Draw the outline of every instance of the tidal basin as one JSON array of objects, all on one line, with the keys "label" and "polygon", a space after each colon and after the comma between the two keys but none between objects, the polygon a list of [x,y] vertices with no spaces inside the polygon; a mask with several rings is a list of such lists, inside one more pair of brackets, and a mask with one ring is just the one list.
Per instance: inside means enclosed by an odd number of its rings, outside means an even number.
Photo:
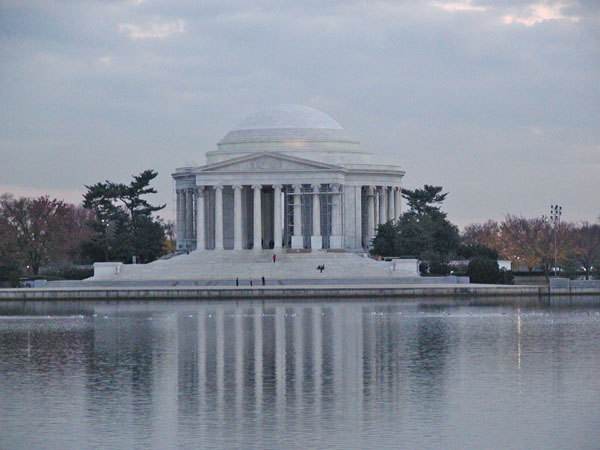
[{"label": "tidal basin", "polygon": [[111,301],[53,302],[15,301],[0,302],[0,449],[134,448],[598,448],[600,436],[600,298],[588,296],[563,298],[507,298],[326,301],[305,302],[251,301],[213,303],[190,301],[115,302]]}]

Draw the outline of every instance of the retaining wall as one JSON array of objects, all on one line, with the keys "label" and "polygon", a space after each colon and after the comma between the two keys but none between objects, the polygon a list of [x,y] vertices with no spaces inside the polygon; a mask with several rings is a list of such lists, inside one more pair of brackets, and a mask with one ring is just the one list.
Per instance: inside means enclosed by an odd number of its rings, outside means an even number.
[{"label": "retaining wall", "polygon": [[350,298],[386,297],[387,299],[413,297],[444,297],[501,296],[600,295],[600,288],[551,288],[539,286],[458,285],[399,286],[362,285],[358,286],[300,286],[220,287],[138,287],[124,288],[114,287],[92,288],[0,289],[0,300],[62,300],[141,299],[153,300],[176,299],[238,300],[251,299],[289,299]]}]

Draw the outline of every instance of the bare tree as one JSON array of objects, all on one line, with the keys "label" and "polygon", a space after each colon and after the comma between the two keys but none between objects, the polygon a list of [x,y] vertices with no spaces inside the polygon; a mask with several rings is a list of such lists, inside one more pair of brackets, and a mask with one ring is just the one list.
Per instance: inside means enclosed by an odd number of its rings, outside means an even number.
[{"label": "bare tree", "polygon": [[[547,276],[554,263],[554,231],[551,223],[543,217],[530,219],[512,215],[507,215],[500,226],[500,238],[504,253],[514,261],[530,269],[540,266]],[[565,256],[571,246],[573,225],[569,223],[562,222],[557,230],[558,238],[557,253],[560,259]]]},{"label": "bare tree", "polygon": [[68,244],[69,234],[65,231],[69,221],[69,206],[63,202],[55,199],[51,200],[46,196],[33,199],[25,198],[14,199],[5,196],[0,201],[1,215],[16,240],[17,254],[13,255],[19,257],[23,263],[29,265],[34,275],[38,274],[40,267],[61,253]]},{"label": "bare tree", "polygon": [[495,220],[489,220],[482,224],[471,224],[465,227],[461,237],[464,245],[472,246],[476,245],[480,245],[488,247],[497,251],[499,255],[504,256],[500,234],[500,225]]},{"label": "bare tree", "polygon": [[600,224],[590,224],[585,220],[580,226],[573,230],[572,237],[572,253],[584,269],[586,279],[589,279],[589,275],[593,264],[600,263]]}]

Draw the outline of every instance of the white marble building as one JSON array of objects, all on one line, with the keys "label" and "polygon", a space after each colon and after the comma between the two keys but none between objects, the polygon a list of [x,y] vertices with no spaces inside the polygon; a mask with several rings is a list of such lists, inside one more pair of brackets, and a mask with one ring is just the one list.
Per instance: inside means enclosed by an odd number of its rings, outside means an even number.
[{"label": "white marble building", "polygon": [[367,248],[378,224],[397,219],[401,209],[400,187],[404,173],[399,166],[371,164],[369,152],[361,148],[358,141],[329,116],[309,107],[297,105],[281,105],[268,108],[252,115],[227,134],[217,145],[217,150],[206,153],[207,164],[203,166],[178,168],[173,175],[176,187],[176,220],[177,248],[181,250],[274,249],[341,249],[361,251]]}]

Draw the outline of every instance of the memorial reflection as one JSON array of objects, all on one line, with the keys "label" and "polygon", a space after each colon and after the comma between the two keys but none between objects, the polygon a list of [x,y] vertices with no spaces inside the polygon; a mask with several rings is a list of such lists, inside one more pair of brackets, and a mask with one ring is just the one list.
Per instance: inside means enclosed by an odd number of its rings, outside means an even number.
[{"label": "memorial reflection", "polygon": [[222,418],[226,427],[236,427],[240,418],[247,424],[267,416],[271,422],[261,421],[263,427],[274,427],[280,414],[292,428],[298,410],[319,410],[324,416],[339,413],[340,408],[358,414],[364,409],[394,406],[405,395],[442,395],[445,362],[450,350],[447,326],[441,321],[416,317],[403,318],[396,307],[347,303],[342,305],[331,304],[321,305],[215,306],[199,307],[193,314],[181,313],[177,316],[177,386],[179,416],[189,418],[203,412],[228,410],[230,414]]}]

